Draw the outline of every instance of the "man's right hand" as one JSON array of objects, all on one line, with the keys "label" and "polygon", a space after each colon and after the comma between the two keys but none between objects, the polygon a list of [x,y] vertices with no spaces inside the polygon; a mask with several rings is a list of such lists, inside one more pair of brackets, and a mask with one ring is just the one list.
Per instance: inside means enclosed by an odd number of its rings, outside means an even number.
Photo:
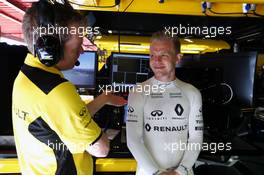
[{"label": "man's right hand", "polygon": [[87,151],[92,155],[96,157],[106,157],[108,155],[109,149],[109,141],[105,134],[103,133],[99,140],[88,148]]}]

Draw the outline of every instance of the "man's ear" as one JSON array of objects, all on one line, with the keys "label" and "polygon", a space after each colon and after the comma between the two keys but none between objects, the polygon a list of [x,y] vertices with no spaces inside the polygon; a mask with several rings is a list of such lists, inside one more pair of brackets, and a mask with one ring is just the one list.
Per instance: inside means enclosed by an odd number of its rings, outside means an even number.
[{"label": "man's ear", "polygon": [[176,59],[176,64],[179,64],[183,56],[183,54],[179,53],[176,55],[177,61]]}]

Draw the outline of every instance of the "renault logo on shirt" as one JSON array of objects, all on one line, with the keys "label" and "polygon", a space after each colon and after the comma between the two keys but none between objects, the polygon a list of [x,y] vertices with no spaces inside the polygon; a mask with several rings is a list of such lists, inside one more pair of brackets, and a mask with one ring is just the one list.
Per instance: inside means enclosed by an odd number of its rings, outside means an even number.
[{"label": "renault logo on shirt", "polygon": [[186,131],[184,130],[188,129],[188,125],[172,126],[159,126],[155,125],[154,124],[153,129],[152,128],[149,124],[146,124],[145,127],[146,131],[148,132],[152,130],[155,131],[156,132],[175,132]]},{"label": "renault logo on shirt", "polygon": [[149,131],[151,130],[151,126],[148,124],[146,124],[145,127],[146,131],[150,132]]},{"label": "renault logo on shirt", "polygon": [[133,113],[134,112],[134,108],[130,106],[128,106],[128,113]]},{"label": "renault logo on shirt", "polygon": [[179,126],[154,126],[153,129],[154,131],[161,132],[171,132],[178,131],[182,131],[186,130],[188,125],[183,125]]},{"label": "renault logo on shirt", "polygon": [[177,104],[175,108],[175,111],[178,116],[181,116],[183,114],[184,110],[182,106],[180,105],[182,104]]},{"label": "renault logo on shirt", "polygon": [[163,115],[163,112],[160,110],[155,110],[151,112],[151,116],[159,116]]}]

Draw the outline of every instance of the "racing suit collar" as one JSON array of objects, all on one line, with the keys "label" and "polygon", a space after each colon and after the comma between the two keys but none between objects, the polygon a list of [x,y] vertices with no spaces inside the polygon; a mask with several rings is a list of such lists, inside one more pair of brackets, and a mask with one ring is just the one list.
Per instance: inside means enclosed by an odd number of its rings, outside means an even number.
[{"label": "racing suit collar", "polygon": [[178,81],[177,77],[175,80],[167,82],[164,82],[157,80],[153,75],[152,79],[152,83],[157,85],[162,86],[166,88],[174,87],[177,86],[178,82]]},{"label": "racing suit collar", "polygon": [[62,78],[64,78],[63,74],[58,69],[54,67],[48,67],[42,64],[37,57],[33,57],[35,56],[30,53],[28,53],[25,59],[24,63],[30,66],[42,69],[42,70],[50,72],[55,74],[59,74]]}]

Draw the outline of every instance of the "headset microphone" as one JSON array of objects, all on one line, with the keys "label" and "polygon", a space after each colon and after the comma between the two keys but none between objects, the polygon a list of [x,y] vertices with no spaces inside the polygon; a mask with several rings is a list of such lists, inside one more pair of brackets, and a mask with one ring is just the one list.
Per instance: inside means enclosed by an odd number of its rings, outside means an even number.
[{"label": "headset microphone", "polygon": [[77,60],[75,63],[75,66],[79,66],[80,64],[81,63]]}]

